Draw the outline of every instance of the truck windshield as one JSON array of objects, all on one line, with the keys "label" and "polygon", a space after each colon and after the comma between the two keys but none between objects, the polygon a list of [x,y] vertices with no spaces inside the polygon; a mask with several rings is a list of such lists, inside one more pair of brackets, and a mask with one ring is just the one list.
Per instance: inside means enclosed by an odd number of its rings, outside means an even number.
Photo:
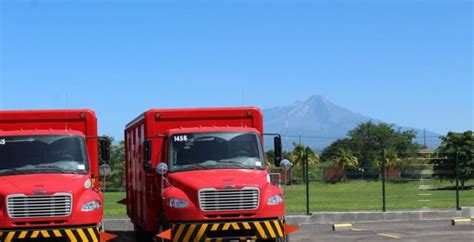
[{"label": "truck windshield", "polygon": [[81,136],[59,135],[38,136],[14,136],[0,137],[0,176],[22,174],[45,173],[69,173],[86,174],[88,170],[88,165],[85,147],[84,140]]},{"label": "truck windshield", "polygon": [[177,171],[203,169],[232,169],[236,168],[245,169],[265,169],[265,165],[261,147],[257,134],[246,132],[215,132],[211,133],[188,133],[178,134],[171,136],[170,144],[170,172]]}]

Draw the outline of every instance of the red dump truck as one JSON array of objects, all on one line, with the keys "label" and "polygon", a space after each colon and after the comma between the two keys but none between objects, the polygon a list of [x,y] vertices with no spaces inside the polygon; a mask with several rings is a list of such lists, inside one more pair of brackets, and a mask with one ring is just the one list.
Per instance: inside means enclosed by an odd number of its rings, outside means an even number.
[{"label": "red dump truck", "polygon": [[[175,241],[252,240],[263,241],[285,241],[291,227],[285,224],[284,215],[285,210],[283,192],[278,186],[271,184],[263,149],[263,124],[261,111],[253,107],[233,108],[169,109],[153,109],[146,111],[128,124],[125,131],[127,198],[123,201],[127,206],[127,212],[135,227],[137,241],[151,240],[155,235],[164,239]],[[276,165],[279,165],[281,154],[281,138],[274,133]]]},{"label": "red dump truck", "polygon": [[45,241],[51,239],[62,241],[99,241],[101,224],[103,212],[103,197],[99,190],[99,142],[101,147],[101,157],[103,161],[108,160],[110,149],[110,142],[106,139],[100,139],[97,135],[97,120],[94,112],[90,110],[39,110],[34,111],[0,111],[0,241],[6,242],[32,240]]}]

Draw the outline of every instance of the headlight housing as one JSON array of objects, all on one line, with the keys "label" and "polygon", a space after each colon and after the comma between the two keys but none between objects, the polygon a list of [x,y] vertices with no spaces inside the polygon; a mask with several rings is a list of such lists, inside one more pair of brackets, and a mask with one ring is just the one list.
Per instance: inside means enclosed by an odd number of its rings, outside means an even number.
[{"label": "headlight housing", "polygon": [[270,205],[278,205],[282,203],[283,203],[283,199],[282,195],[278,194],[279,195],[275,195],[269,198],[267,204]]},{"label": "headlight housing", "polygon": [[86,189],[90,189],[92,187],[92,183],[91,179],[86,179],[84,183],[84,188]]},{"label": "headlight housing", "polygon": [[101,204],[99,200],[95,200],[88,202],[83,204],[83,205],[81,209],[82,212],[86,212],[95,211],[99,210],[101,208]]},{"label": "headlight housing", "polygon": [[189,208],[189,204],[186,200],[174,198],[170,198],[167,203],[169,207],[174,208]]}]

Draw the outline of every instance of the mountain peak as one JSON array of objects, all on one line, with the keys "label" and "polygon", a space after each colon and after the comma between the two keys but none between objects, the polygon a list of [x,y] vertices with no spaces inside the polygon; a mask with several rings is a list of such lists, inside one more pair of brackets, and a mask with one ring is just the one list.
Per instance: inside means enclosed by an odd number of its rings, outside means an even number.
[{"label": "mountain peak", "polygon": [[269,108],[263,110],[265,121],[264,125],[267,132],[275,132],[295,137],[298,136],[304,136],[325,137],[308,144],[318,149],[323,148],[339,138],[345,137],[348,131],[354,128],[361,123],[366,122],[371,120],[377,123],[382,122],[377,120],[355,113],[348,109],[337,105],[321,95],[313,95],[303,101],[295,101],[292,105]]}]

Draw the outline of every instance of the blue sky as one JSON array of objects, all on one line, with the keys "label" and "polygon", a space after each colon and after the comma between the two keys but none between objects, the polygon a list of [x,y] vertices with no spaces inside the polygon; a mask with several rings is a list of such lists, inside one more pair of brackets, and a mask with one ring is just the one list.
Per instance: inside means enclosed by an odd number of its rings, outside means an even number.
[{"label": "blue sky", "polygon": [[236,1],[40,1],[19,1],[5,0],[0,2],[1,11],[0,74],[0,109],[92,108],[96,111],[100,120],[100,133],[121,137],[124,125],[140,113],[149,108],[224,106],[254,105],[263,108],[289,104],[316,94],[324,96],[335,103],[367,116],[409,127],[425,128],[443,134],[449,130],[460,131],[473,128],[473,1],[449,0],[420,0],[352,1],[348,0],[306,1]]}]

